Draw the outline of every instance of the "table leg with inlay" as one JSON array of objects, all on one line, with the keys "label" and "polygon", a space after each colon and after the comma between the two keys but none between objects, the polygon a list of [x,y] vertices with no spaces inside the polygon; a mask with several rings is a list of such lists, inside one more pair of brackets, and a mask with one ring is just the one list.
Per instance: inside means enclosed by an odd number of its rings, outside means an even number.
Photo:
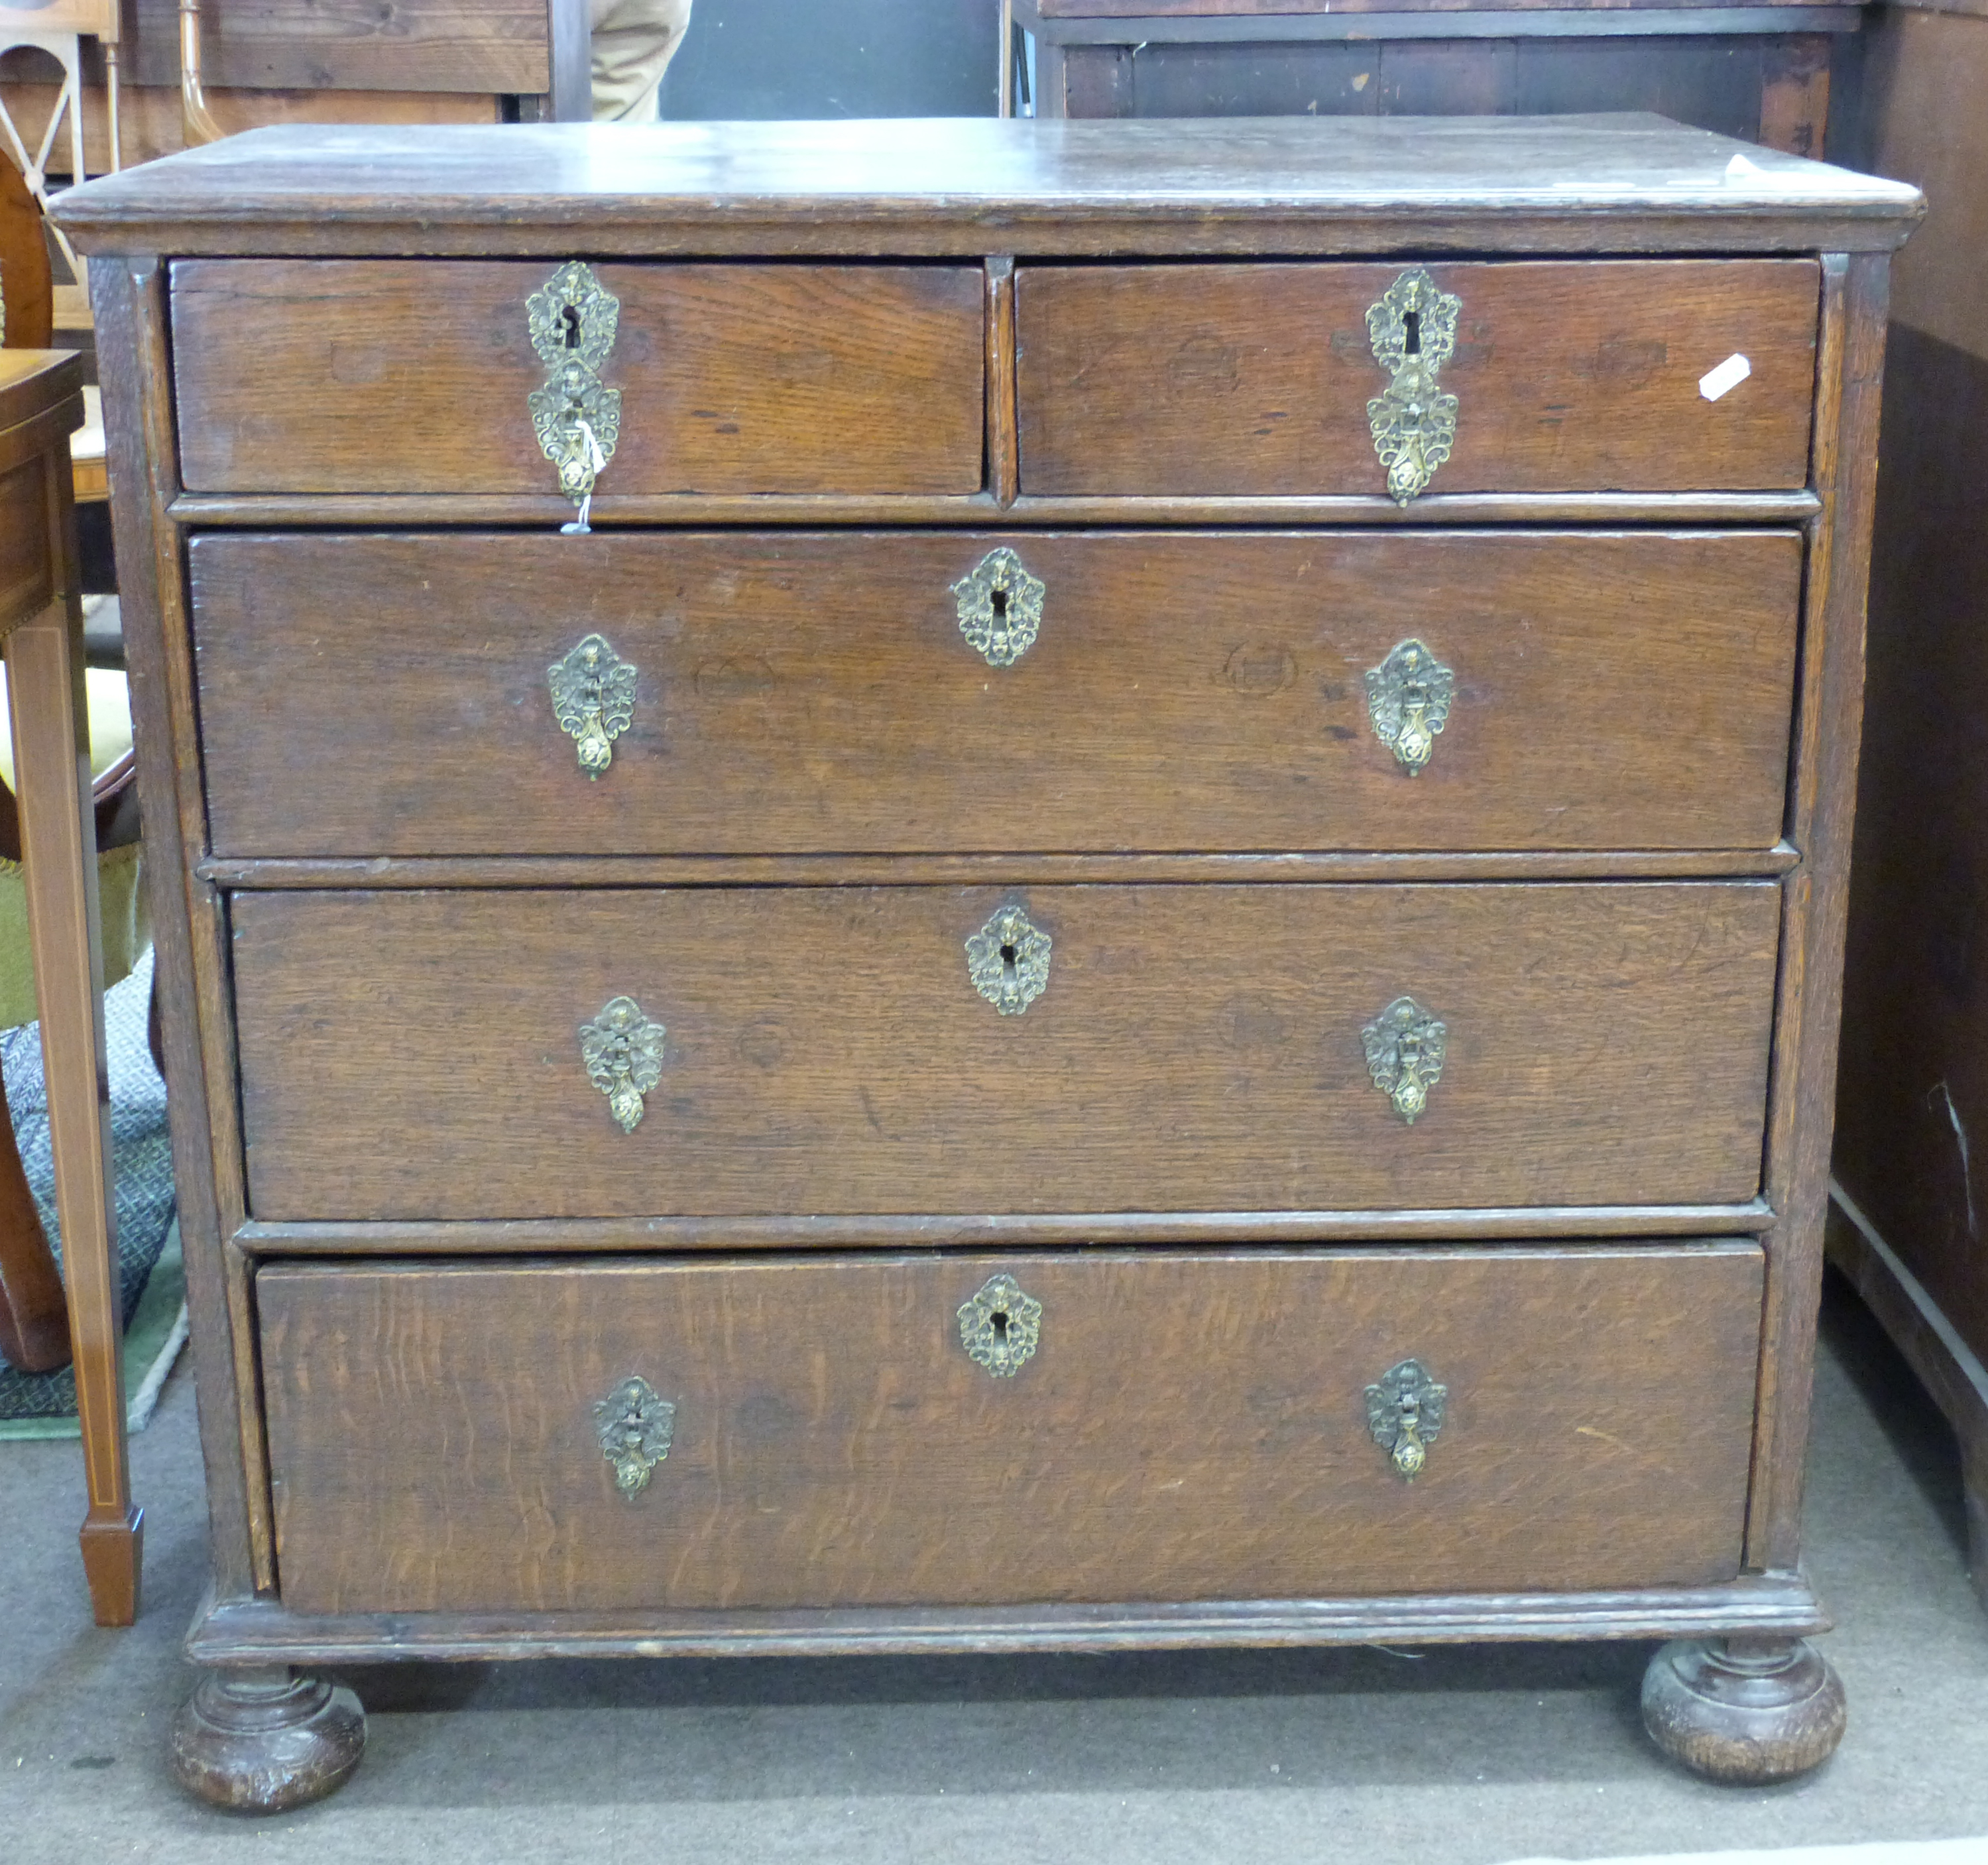
[{"label": "table leg with inlay", "polygon": [[[39,604],[0,613],[8,689],[31,944],[36,972],[70,1329],[90,1504],[79,1539],[96,1620],[103,1625],[130,1624],[138,1611],[143,1515],[131,1501],[123,1407],[121,1307],[110,1179],[110,1114],[93,804],[66,428],[49,421],[53,443],[39,454],[40,517],[48,559]],[[32,457],[9,471],[29,472],[38,464]]]}]

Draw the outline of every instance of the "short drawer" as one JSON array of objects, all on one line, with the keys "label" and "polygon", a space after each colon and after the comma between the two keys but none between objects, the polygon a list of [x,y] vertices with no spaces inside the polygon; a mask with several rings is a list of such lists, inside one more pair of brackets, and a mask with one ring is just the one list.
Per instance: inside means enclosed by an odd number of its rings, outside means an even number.
[{"label": "short drawer", "polygon": [[1780,894],[1764,883],[810,888],[238,894],[231,905],[238,1033],[251,1208],[272,1220],[931,1212],[1348,1210],[1744,1201],[1758,1191]]},{"label": "short drawer", "polygon": [[[948,494],[977,491],[983,480],[984,275],[978,267],[602,263],[594,273],[620,304],[615,341],[598,377],[621,396],[617,446],[599,482],[601,493]],[[556,475],[535,434],[530,397],[548,379],[529,331],[526,303],[557,269],[544,262],[184,260],[172,269],[174,360],[182,477],[189,490],[249,493],[556,494]]]},{"label": "short drawer", "polygon": [[306,1613],[1175,1600],[1610,1589],[1721,1583],[1739,1571],[1763,1274],[1755,1244],[1540,1249],[1048,1255],[511,1265],[353,1262],[265,1266],[256,1280],[281,1589],[287,1607]]},{"label": "short drawer", "polygon": [[[451,854],[1768,847],[1781,833],[1802,553],[1795,533],[1094,533],[204,535],[190,549],[209,816],[216,852],[240,856]],[[560,704],[558,664],[596,639],[624,674],[626,706],[596,775],[583,765],[586,704]],[[961,620],[981,565],[1030,640],[975,647]]]},{"label": "short drawer", "polygon": [[[1437,262],[1425,269],[1438,292],[1459,300],[1452,353],[1437,363],[1432,393],[1456,398],[1453,447],[1428,485],[1430,493],[1789,488],[1807,483],[1819,299],[1819,268],[1810,260]],[[1381,495],[1389,491],[1368,405],[1386,397],[1395,372],[1378,360],[1368,316],[1405,269],[1396,263],[1270,263],[1251,265],[1024,267],[1017,275],[1021,487],[1036,495]],[[1749,373],[1715,397],[1720,366]]]}]

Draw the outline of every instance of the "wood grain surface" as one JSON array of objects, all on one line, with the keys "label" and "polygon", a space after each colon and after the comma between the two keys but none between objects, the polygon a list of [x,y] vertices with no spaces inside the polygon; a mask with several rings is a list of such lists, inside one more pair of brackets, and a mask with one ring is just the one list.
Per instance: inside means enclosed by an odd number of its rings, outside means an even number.
[{"label": "wood grain surface", "polygon": [[[1781,832],[1801,552],[1797,534],[1453,534],[1375,536],[817,534],[199,537],[190,549],[211,836],[219,854],[245,856],[1162,850],[1768,848]],[[636,711],[604,776],[590,780],[554,715],[546,669],[593,630],[637,668]],[[1408,637],[1422,638],[1457,676],[1454,706],[1426,769],[1412,776],[1373,731],[1364,677]],[[1018,662],[992,668],[962,635],[952,586],[1005,542],[1046,585],[1040,635]]]},{"label": "wood grain surface", "polygon": [[[203,18],[204,76],[207,86],[542,93],[550,89],[547,0],[313,0],[307,7],[265,5],[211,6]],[[123,48],[124,79],[128,85],[178,86],[181,78],[177,0],[127,0],[134,19]]]},{"label": "wood grain surface", "polygon": [[[1253,1210],[1741,1201],[1757,1189],[1780,903],[1772,884],[739,890],[238,894],[232,925],[250,1215],[265,1220],[961,1211]],[[624,993],[668,1030],[664,1070],[640,1127],[624,1134],[581,1066],[577,1028]],[[1368,1078],[1361,1028],[1405,992],[1448,1023],[1448,1065],[1420,1120],[1405,1125]],[[1023,1015],[999,1015],[969,981],[964,941],[1013,900],[1053,941],[1046,991]]]},{"label": "wood grain surface", "polygon": [[[1712,1583],[1737,1573],[1762,1272],[1758,1246],[1735,1243],[1628,1250],[1002,1255],[501,1268],[395,1264],[269,1266],[257,1279],[283,1600],[296,1612],[719,1607],[1233,1598]],[[1364,1388],[1411,1355],[1449,1388],[1445,1417],[1419,1478],[1404,1482],[1369,1431]],[[642,1495],[622,1498],[597,1439],[592,1406],[633,1374],[675,1406],[674,1442]],[[1043,1306],[1040,1347],[1012,1377],[992,1377],[963,1351],[955,1309],[996,1273],[1011,1274]]]},{"label": "wood grain surface", "polygon": [[1925,208],[1912,187],[1775,154],[1646,113],[1499,119],[1428,117],[1084,123],[982,119],[785,123],[510,125],[381,130],[343,126],[272,127],[83,185],[63,195],[56,217],[83,250],[200,255],[601,255],[891,256],[1082,255],[1746,252],[1894,248]]},{"label": "wood grain surface", "polygon": [[[1440,387],[1459,400],[1455,450],[1431,488],[1440,492],[1771,488],[1807,483],[1819,284],[1814,262],[1794,260],[1439,264],[1430,269],[1441,288],[1462,299],[1455,356],[1440,369]],[[1025,494],[1293,494],[1384,491],[1367,407],[1389,382],[1372,353],[1366,315],[1403,268],[1389,264],[1017,268],[1021,484]],[[1700,394],[1700,378],[1736,353],[1750,359],[1751,376],[1714,401]]]},{"label": "wood grain surface", "polygon": [[[601,265],[596,275],[620,303],[617,336],[601,380],[622,393],[620,448],[600,478],[604,490],[752,493],[960,493],[982,484],[984,276],[979,267]],[[191,490],[313,492],[533,492],[557,489],[534,434],[527,400],[546,373],[529,339],[525,303],[553,270],[542,265],[315,261],[182,262],[173,268],[174,354],[183,483]]]},{"label": "wood grain surface", "polygon": [[50,501],[50,469],[46,456],[36,455],[0,471],[0,634],[45,608],[58,593],[51,566],[46,515]]}]

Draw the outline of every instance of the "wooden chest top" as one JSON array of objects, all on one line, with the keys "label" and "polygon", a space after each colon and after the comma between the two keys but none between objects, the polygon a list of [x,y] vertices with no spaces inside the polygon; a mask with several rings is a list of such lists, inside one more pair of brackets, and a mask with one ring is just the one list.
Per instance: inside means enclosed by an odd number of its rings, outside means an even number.
[{"label": "wooden chest top", "polygon": [[83,250],[240,255],[283,252],[568,255],[579,235],[599,254],[1246,252],[1846,251],[1895,247],[1924,208],[1916,190],[1638,114],[1530,119],[1280,119],[1095,123],[955,119],[910,122],[267,128],[96,182],[63,208],[62,224]]}]

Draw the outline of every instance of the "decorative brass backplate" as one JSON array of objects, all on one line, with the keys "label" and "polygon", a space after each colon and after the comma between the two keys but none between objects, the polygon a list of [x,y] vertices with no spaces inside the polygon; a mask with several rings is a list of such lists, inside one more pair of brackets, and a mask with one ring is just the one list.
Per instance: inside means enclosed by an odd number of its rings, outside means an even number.
[{"label": "decorative brass backplate", "polygon": [[604,385],[599,373],[612,350],[618,327],[619,300],[602,286],[590,266],[575,260],[562,266],[527,302],[528,329],[532,343],[546,370],[546,383],[528,397],[534,429],[544,454],[555,466],[560,492],[579,508],[577,519],[565,529],[586,532],[594,485],[617,448],[622,393]]},{"label": "decorative brass backplate", "polygon": [[1372,1081],[1389,1098],[1397,1113],[1411,1126],[1425,1108],[1428,1093],[1440,1079],[1446,1049],[1446,1025],[1410,996],[1397,998],[1361,1031],[1365,1055]]},{"label": "decorative brass backplate", "polygon": [[956,600],[959,628],[969,643],[993,667],[1008,667],[1017,661],[1036,640],[1042,619],[1046,585],[1027,570],[1014,550],[1004,546],[989,552],[970,573],[950,587]]},{"label": "decorative brass backplate", "polygon": [[969,976],[977,991],[1003,1015],[1022,1014],[1044,990],[1049,973],[1052,943],[1049,935],[1034,925],[1020,907],[1010,905],[999,909],[980,930],[965,941]]},{"label": "decorative brass backplate", "polygon": [[1364,676],[1371,722],[1378,738],[1393,752],[1401,765],[1412,775],[1428,762],[1435,735],[1443,731],[1454,694],[1454,675],[1418,637],[1398,643],[1380,666],[1368,671]]},{"label": "decorative brass backplate", "polygon": [[1367,313],[1374,358],[1391,378],[1385,390],[1367,404],[1376,453],[1386,472],[1388,493],[1404,506],[1426,488],[1435,471],[1449,458],[1455,440],[1459,406],[1457,397],[1439,390],[1437,373],[1454,353],[1461,299],[1439,290],[1427,269],[1417,265],[1402,272]]},{"label": "decorative brass backplate", "polygon": [[593,1021],[579,1026],[582,1056],[590,1080],[608,1097],[611,1111],[624,1131],[632,1131],[644,1117],[644,1096],[659,1084],[664,1056],[665,1026],[647,1019],[633,998],[621,995],[607,1003]]},{"label": "decorative brass backplate", "polygon": [[1374,1439],[1388,1454],[1395,1469],[1405,1478],[1412,1478],[1424,1467],[1427,1447],[1439,1436],[1444,1419],[1448,1389],[1435,1380],[1421,1363],[1411,1358],[1396,1365],[1365,1390],[1369,1426]]},{"label": "decorative brass backplate", "polygon": [[614,1469],[617,1491],[631,1501],[647,1487],[654,1468],[666,1458],[672,1444],[675,1404],[661,1398],[644,1379],[631,1376],[592,1407],[604,1456]]},{"label": "decorative brass backplate", "polygon": [[1042,1303],[1025,1293],[1013,1278],[1003,1272],[992,1278],[956,1311],[962,1343],[971,1359],[996,1377],[1012,1377],[1036,1351],[1040,1339]]},{"label": "decorative brass backplate", "polygon": [[632,723],[637,671],[634,664],[620,658],[602,636],[595,632],[583,637],[565,657],[547,670],[556,720],[566,734],[577,742],[579,765],[590,779],[597,779],[612,762],[612,743]]}]

